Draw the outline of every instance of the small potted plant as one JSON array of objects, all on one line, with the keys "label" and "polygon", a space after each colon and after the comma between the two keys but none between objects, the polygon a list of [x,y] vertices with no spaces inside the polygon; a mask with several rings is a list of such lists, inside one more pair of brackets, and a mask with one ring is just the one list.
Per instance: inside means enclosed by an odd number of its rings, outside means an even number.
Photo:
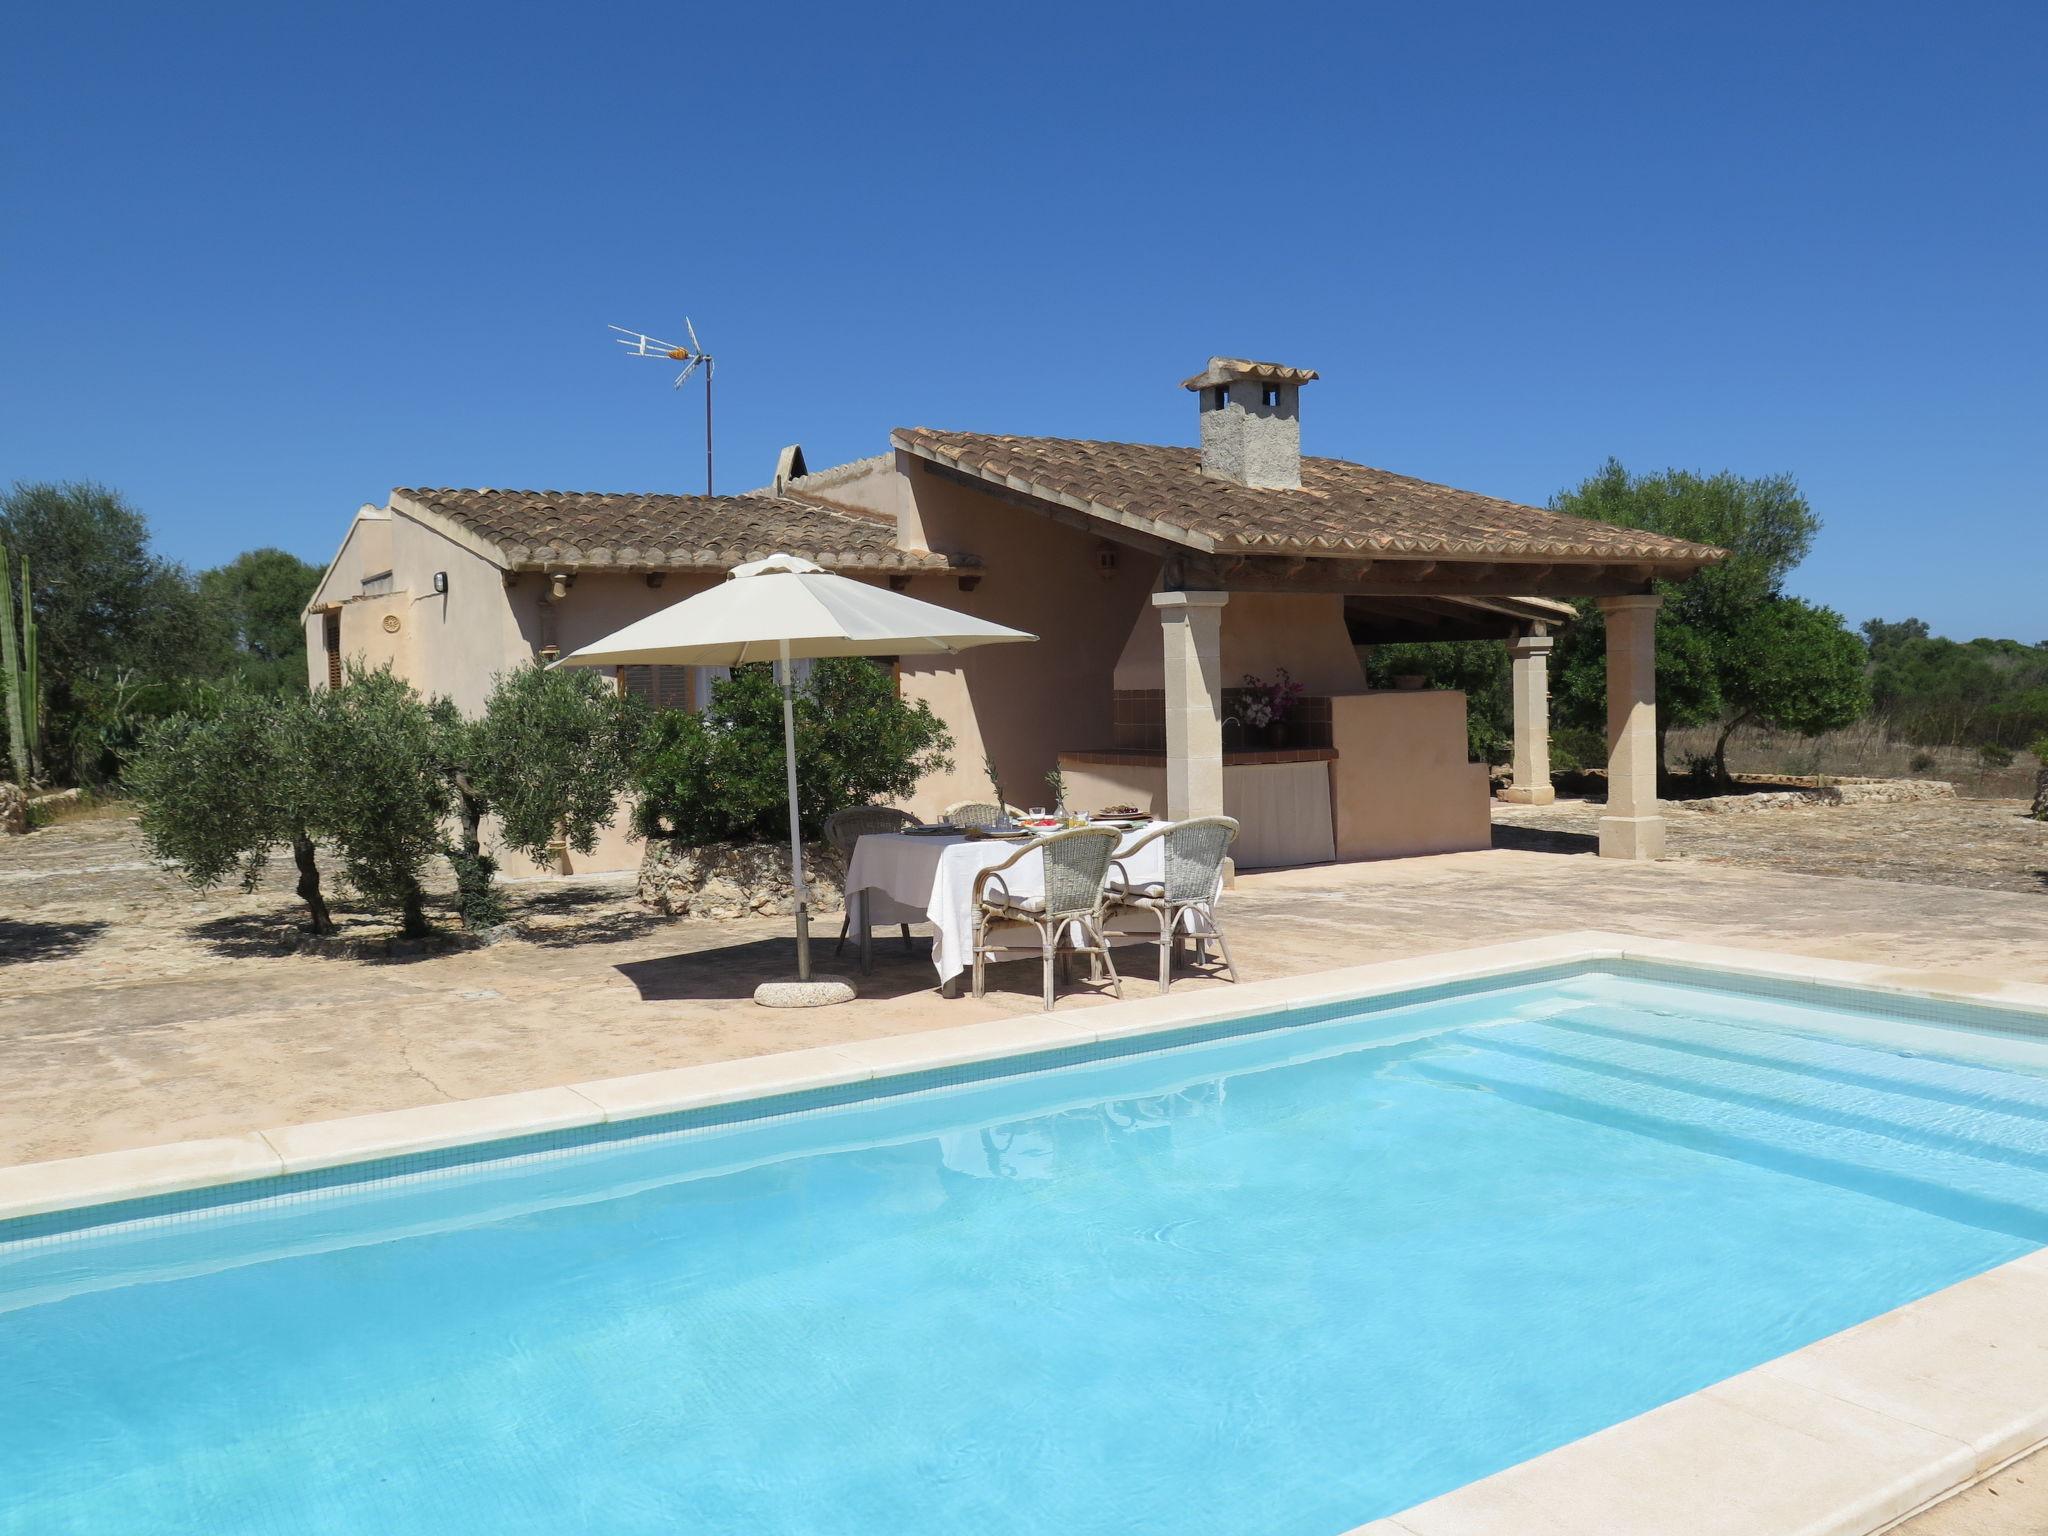
[{"label": "small potted plant", "polygon": [[1242,727],[1245,744],[1249,746],[1265,744],[1271,729],[1273,720],[1271,704],[1259,679],[1249,674],[1245,676],[1245,691],[1239,706],[1238,718]]},{"label": "small potted plant", "polygon": [[1256,676],[1247,674],[1244,679],[1246,695],[1240,711],[1250,738],[1255,732],[1258,739],[1273,747],[1286,747],[1289,736],[1289,723],[1305,690],[1285,668],[1279,668],[1274,682],[1268,684]]}]

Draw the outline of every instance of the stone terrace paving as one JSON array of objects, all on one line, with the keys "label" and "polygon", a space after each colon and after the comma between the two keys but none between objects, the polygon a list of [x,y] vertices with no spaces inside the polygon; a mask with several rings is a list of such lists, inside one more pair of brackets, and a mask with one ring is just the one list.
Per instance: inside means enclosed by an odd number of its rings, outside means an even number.
[{"label": "stone terrace paving", "polygon": [[[1031,962],[993,968],[986,1000],[938,998],[928,960],[877,934],[877,968],[854,1005],[814,1011],[764,1011],[749,1000],[754,983],[793,967],[787,919],[703,925],[668,921],[641,908],[628,878],[513,885],[515,941],[385,961],[279,951],[297,909],[285,886],[197,894],[149,864],[127,820],[78,821],[0,843],[0,1163],[32,1161],[612,1076],[1036,1012]],[[1244,875],[1224,906],[1235,953],[1252,980],[1575,929],[1606,929],[1894,964],[1908,970],[2048,983],[2048,826],[2025,819],[2012,801],[1708,816],[1672,811],[1672,860],[1633,865],[1587,857],[1597,807],[1498,808],[1494,851]],[[1152,995],[1144,952],[1132,950],[1127,996]],[[384,934],[387,920],[342,910],[352,932]],[[822,969],[831,969],[835,917],[820,915]],[[1068,990],[1061,1009],[1091,1006],[1084,992]]]}]

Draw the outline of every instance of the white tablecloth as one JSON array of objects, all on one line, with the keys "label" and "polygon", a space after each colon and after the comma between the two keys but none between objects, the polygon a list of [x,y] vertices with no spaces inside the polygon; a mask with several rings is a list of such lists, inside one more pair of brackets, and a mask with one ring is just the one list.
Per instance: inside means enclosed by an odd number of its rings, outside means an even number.
[{"label": "white tablecloth", "polygon": [[[859,839],[848,868],[845,887],[849,901],[874,895],[899,908],[922,909],[934,930],[933,959],[942,984],[960,974],[971,961],[974,916],[971,887],[978,872],[1006,861],[1020,845],[1009,840],[898,834],[870,834]],[[1043,859],[1033,852],[1001,876],[1013,896],[1024,897],[1043,895]],[[1134,882],[1164,879],[1163,839],[1154,841],[1124,865]],[[1125,835],[1118,854],[1154,829],[1147,826]],[[874,911],[884,911],[882,900],[874,902]]]}]

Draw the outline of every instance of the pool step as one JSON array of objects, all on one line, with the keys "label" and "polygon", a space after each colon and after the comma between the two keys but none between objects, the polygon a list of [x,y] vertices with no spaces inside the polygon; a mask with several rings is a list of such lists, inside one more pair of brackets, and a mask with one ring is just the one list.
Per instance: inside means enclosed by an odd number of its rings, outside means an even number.
[{"label": "pool step", "polygon": [[1565,1062],[1594,1071],[1852,1131],[1870,1132],[1913,1146],[1958,1152],[2032,1171],[2048,1179],[2048,1122],[1995,1108],[1937,1100],[1866,1083],[1816,1067],[1730,1061],[1673,1048],[1658,1039],[1573,1030],[1553,1020],[1542,1024],[1510,1024],[1463,1037],[1488,1049]]},{"label": "pool step", "polygon": [[1950,1147],[1922,1145],[1876,1129],[1857,1128],[1784,1112],[1649,1078],[1651,1074],[1626,1074],[1530,1049],[1489,1049],[1487,1040],[1497,1029],[1479,1029],[1445,1038],[1461,1047],[1404,1063],[1398,1071],[1455,1086],[1486,1089],[1518,1103],[1607,1125],[1819,1181],[2038,1243],[2048,1243],[2048,1179],[2038,1172]]},{"label": "pool step", "polygon": [[1842,1081],[1952,1104],[1987,1108],[2048,1121],[2048,1078],[1851,1043],[1772,1031],[1667,1012],[1652,1012],[1601,1004],[1581,1004],[1565,1012],[1553,1012],[1539,1020],[1574,1032],[1636,1042],[1728,1062],[1825,1073]]}]

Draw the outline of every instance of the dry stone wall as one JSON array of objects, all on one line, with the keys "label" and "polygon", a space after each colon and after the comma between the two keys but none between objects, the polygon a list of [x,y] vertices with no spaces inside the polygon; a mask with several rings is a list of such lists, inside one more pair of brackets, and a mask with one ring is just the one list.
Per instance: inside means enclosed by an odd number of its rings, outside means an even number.
[{"label": "dry stone wall", "polygon": [[[670,917],[709,920],[794,914],[788,844],[719,843],[684,847],[664,839],[650,839],[639,870],[638,895],[642,903]],[[805,846],[804,859],[812,909],[837,908],[843,900],[844,861],[828,844],[816,843]]]},{"label": "dry stone wall", "polygon": [[1869,780],[1841,782],[1820,787],[1776,792],[1755,792],[1705,798],[1697,800],[1670,802],[1677,809],[1709,815],[1834,806],[1864,806],[1906,804],[1957,798],[1952,783],[1929,780]]}]

